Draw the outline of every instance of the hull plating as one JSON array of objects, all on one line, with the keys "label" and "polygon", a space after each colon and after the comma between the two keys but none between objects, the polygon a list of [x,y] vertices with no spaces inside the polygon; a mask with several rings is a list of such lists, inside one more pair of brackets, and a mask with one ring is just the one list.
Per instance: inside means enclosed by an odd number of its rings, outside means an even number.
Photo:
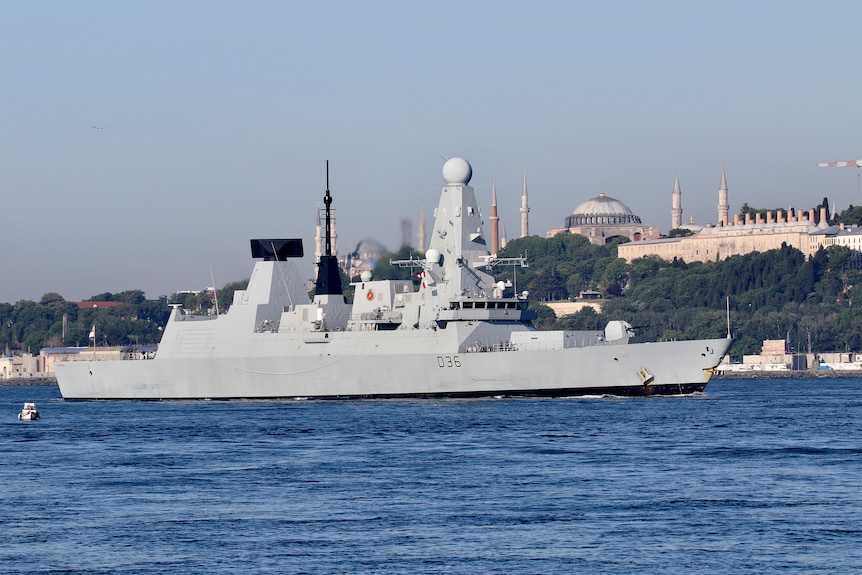
[{"label": "hull plating", "polygon": [[[471,353],[374,354],[343,356],[324,354],[286,357],[230,358],[198,358],[134,361],[78,361],[57,365],[58,383],[65,399],[177,399],[296,398],[478,397],[498,395],[531,396],[623,395],[627,396],[681,394],[703,391],[731,341],[724,339],[683,342],[651,343],[542,351],[522,351]],[[689,357],[690,361],[680,362],[679,357]]]}]

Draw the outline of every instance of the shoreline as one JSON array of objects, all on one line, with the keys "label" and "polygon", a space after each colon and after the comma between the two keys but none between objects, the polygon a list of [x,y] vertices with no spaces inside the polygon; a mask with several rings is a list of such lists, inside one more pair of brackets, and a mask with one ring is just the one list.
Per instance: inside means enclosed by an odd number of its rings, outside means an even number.
[{"label": "shoreline", "polygon": [[712,380],[734,380],[757,379],[814,379],[837,378],[862,378],[862,371],[858,370],[787,370],[785,371],[772,371],[728,372],[718,372],[713,376]]},{"label": "shoreline", "polygon": [[12,378],[4,379],[0,379],[0,387],[32,386],[57,386],[57,382],[56,377],[48,376],[41,376],[37,377]]},{"label": "shoreline", "polygon": [[[862,379],[862,370],[790,370],[786,371],[731,372],[716,373],[711,381],[793,379],[856,378]],[[57,386],[56,377],[45,376],[43,377],[35,377],[0,379],[0,387],[33,386]]]}]

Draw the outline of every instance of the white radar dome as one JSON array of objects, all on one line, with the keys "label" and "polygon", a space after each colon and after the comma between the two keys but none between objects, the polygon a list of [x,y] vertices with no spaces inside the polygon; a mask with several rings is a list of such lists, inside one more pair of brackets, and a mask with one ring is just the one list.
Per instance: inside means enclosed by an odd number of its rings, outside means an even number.
[{"label": "white radar dome", "polygon": [[426,261],[430,263],[436,264],[440,263],[441,255],[440,251],[434,248],[432,248],[426,251]]},{"label": "white radar dome", "polygon": [[442,172],[444,180],[447,184],[468,184],[472,176],[472,167],[464,158],[455,157],[446,161],[443,167]]},{"label": "white radar dome", "polygon": [[366,282],[370,281],[372,278],[372,272],[368,270],[364,270],[363,272],[362,270],[360,277],[361,277],[361,281]]}]

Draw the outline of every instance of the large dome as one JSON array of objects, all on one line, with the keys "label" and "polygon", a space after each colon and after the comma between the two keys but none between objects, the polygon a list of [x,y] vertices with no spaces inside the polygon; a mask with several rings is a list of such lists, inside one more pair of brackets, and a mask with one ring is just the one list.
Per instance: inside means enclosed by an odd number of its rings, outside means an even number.
[{"label": "large dome", "polygon": [[642,224],[641,219],[636,215],[624,203],[601,192],[599,196],[590,199],[580,204],[566,220],[566,227],[572,227],[586,225],[613,225]]}]

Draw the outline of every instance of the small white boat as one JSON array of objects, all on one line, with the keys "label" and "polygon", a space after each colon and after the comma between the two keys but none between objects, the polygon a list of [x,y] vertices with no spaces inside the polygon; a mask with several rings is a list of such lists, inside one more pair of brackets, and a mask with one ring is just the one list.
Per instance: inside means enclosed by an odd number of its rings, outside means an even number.
[{"label": "small white boat", "polygon": [[39,419],[40,415],[33,402],[25,402],[22,410],[18,416],[18,420],[30,421]]}]

